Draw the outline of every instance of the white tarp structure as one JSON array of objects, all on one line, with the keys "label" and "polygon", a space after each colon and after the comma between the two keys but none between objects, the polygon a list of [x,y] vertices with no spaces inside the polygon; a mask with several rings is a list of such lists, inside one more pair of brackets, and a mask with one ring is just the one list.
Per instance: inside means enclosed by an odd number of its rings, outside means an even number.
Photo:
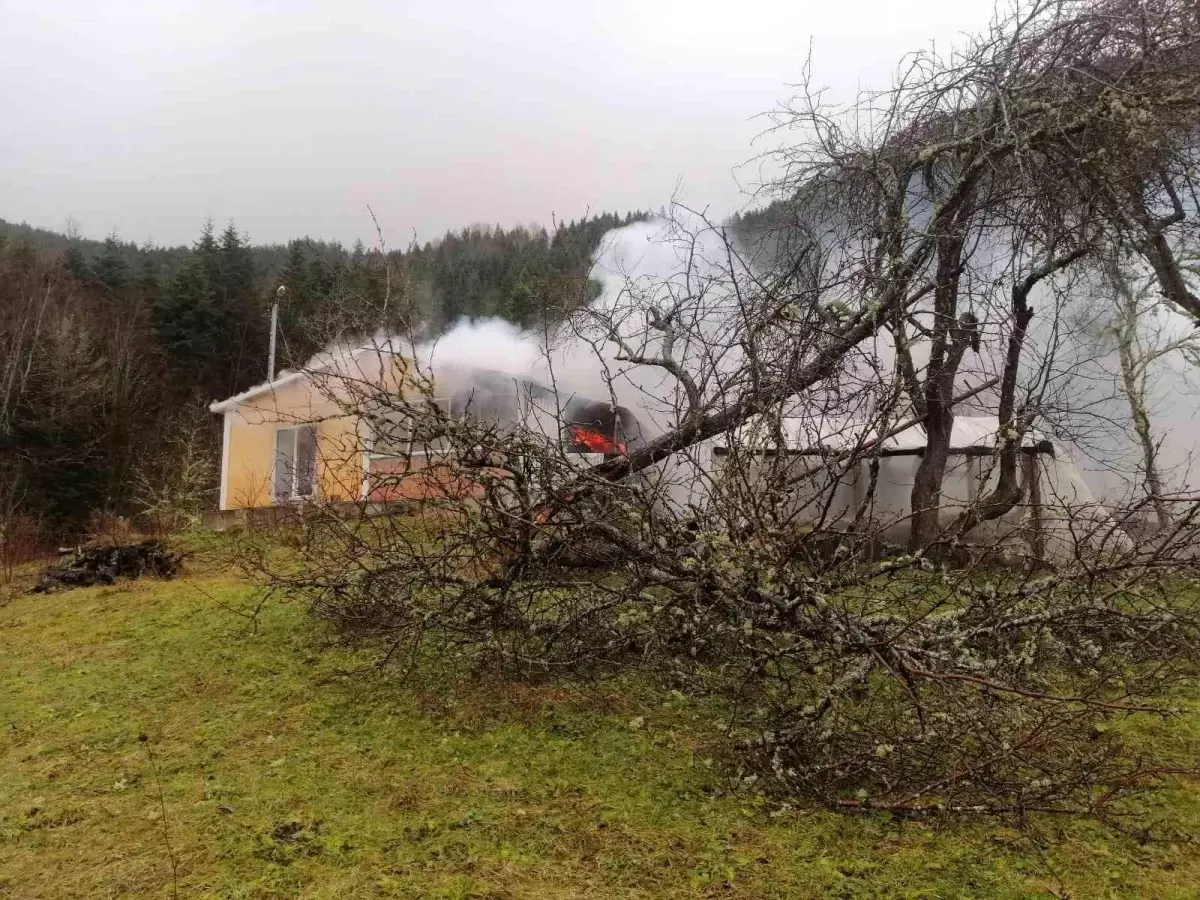
[{"label": "white tarp structure", "polygon": [[[782,478],[793,486],[790,511],[798,524],[808,523],[835,530],[851,529],[857,520],[859,528],[888,543],[905,544],[911,519],[911,492],[926,440],[924,428],[916,424],[874,445],[872,426],[830,418],[785,418],[776,422],[750,421],[712,447],[713,469],[718,474],[727,460],[739,456],[738,470],[747,471],[746,484]],[[1066,448],[1035,432],[1023,437],[1018,473],[1025,492],[1021,503],[1001,518],[980,525],[965,537],[968,543],[991,544],[997,541],[1024,544],[1024,550],[1052,559],[1075,556],[1085,535],[1092,550],[1128,547],[1128,538],[1100,507]],[[995,416],[959,416],[955,419],[940,508],[944,526],[993,490],[998,480],[999,421]],[[872,457],[879,464],[873,493],[870,489]],[[849,459],[857,448],[861,451],[857,462]]]}]

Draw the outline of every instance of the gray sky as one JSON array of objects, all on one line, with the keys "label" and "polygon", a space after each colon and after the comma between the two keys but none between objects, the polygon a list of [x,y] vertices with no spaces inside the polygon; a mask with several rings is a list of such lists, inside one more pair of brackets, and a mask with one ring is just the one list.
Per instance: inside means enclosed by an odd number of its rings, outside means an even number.
[{"label": "gray sky", "polygon": [[752,143],[768,123],[755,117],[787,98],[812,40],[815,80],[848,98],[858,86],[885,87],[901,53],[987,25],[992,0],[930,0],[912,5],[883,0],[508,0],[504,2],[367,2],[363,0],[76,2],[72,0],[0,0],[0,218],[62,230],[70,217],[85,235],[172,244],[193,241],[205,217],[234,221],[258,243],[302,236],[374,242],[367,204],[375,210],[390,245],[435,238],[448,228],[475,223],[549,222],[552,214],[573,219],[588,210],[655,208],[668,202],[678,182],[685,202],[722,213],[741,207],[759,176],[757,165],[742,166],[770,143]]}]

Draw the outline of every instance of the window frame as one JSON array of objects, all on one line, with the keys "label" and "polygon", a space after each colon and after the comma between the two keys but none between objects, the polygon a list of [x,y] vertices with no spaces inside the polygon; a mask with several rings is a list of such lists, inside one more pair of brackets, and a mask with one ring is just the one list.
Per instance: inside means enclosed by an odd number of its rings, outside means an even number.
[{"label": "window frame", "polygon": [[[413,429],[410,424],[407,430],[407,438],[402,441],[406,448],[399,452],[378,452],[377,445],[379,439],[378,430],[375,425],[375,420],[382,418],[387,419],[389,413],[398,413],[411,420],[411,415],[403,410],[388,409],[366,420],[369,431],[369,448],[367,454],[368,460],[389,459],[402,459],[416,457],[427,458],[431,456],[446,455],[453,452],[449,447],[438,449],[429,449],[425,443],[418,446],[414,445]],[[452,397],[434,397],[429,400],[445,411],[448,420],[454,420],[455,414]]]},{"label": "window frame", "polygon": [[[317,470],[318,444],[318,434],[316,425],[311,423],[280,426],[275,429],[275,438],[272,449],[273,459],[271,485],[273,503],[297,502],[316,499],[319,494],[319,480]],[[298,488],[301,482],[300,473],[300,435],[305,432],[311,433],[312,439],[310,483],[308,493],[299,493]],[[279,467],[283,460],[279,448],[280,434],[290,433],[291,449],[291,470],[289,475],[287,492],[280,492],[277,488],[277,480],[280,474]]]}]

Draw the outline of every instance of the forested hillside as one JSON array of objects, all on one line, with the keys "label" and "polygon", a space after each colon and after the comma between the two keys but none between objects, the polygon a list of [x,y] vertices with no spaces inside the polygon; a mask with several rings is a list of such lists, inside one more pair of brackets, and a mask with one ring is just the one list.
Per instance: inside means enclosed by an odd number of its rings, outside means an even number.
[{"label": "forested hillside", "polygon": [[305,238],[282,245],[253,245],[232,223],[220,231],[208,222],[192,247],[142,247],[116,238],[94,241],[0,221],[0,535],[9,554],[24,545],[75,536],[94,515],[182,516],[213,505],[217,426],[206,405],[265,378],[270,302],[280,284],[286,287],[281,313],[280,365],[298,365],[330,340],[403,322],[432,337],[460,318],[498,316],[528,327],[553,319],[591,296],[587,276],[593,251],[604,233],[643,215],[605,213],[554,228],[475,226],[402,249],[355,247]]}]

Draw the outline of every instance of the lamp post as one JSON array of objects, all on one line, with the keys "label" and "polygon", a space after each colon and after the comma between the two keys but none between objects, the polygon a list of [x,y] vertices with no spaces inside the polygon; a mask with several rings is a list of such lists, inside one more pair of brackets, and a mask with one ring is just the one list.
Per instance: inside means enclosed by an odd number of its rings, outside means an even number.
[{"label": "lamp post", "polygon": [[278,315],[279,305],[286,293],[286,288],[283,284],[277,288],[271,310],[268,368],[268,381],[273,381],[275,377],[276,345],[278,322]]}]

